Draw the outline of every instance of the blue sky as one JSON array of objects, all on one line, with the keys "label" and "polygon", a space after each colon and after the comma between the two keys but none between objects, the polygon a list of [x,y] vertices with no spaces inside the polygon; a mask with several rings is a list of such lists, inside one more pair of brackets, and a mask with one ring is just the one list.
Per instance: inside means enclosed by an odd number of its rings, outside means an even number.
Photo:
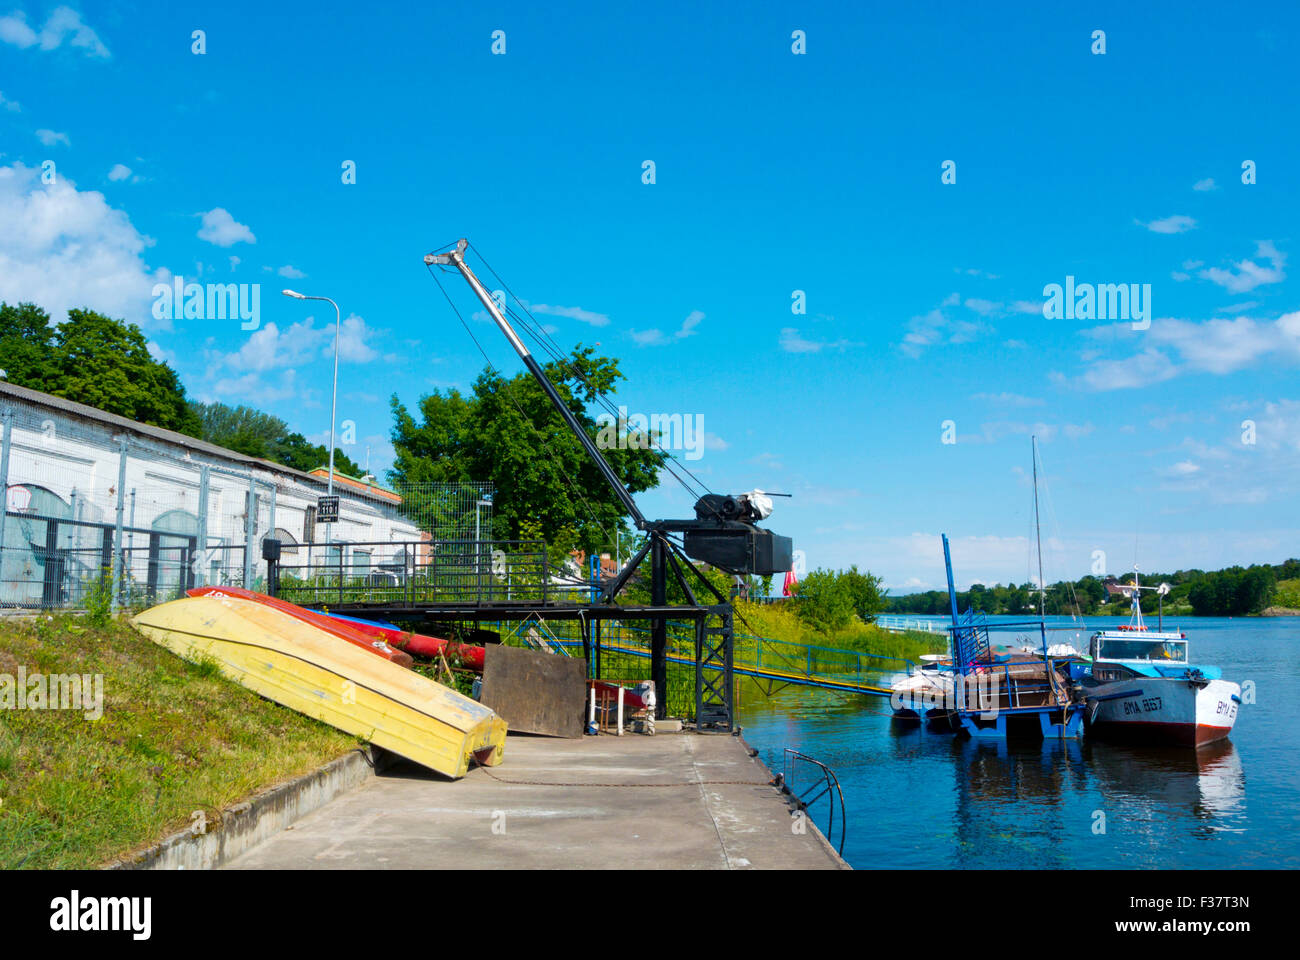
[{"label": "blue sky", "polygon": [[[616,400],[634,412],[700,414],[710,441],[691,469],[715,491],[787,491],[769,525],[794,537],[810,568],[858,565],[882,574],[896,592],[941,585],[940,531],[953,537],[959,583],[1030,579],[1030,434],[1039,435],[1051,509],[1044,512],[1047,579],[1087,574],[1103,550],[1107,572],[1280,561],[1300,551],[1300,290],[1295,279],[1297,14],[1293,4],[1257,5],[1230,14],[1210,5],[900,5],[719,5],[496,4],[466,8],[372,4],[82,5],[0,0],[0,299],[34,299],[56,312],[85,304],[139,323],[196,397],[267,408],[318,441],[328,433],[332,310],[278,296],[282,286],[336,298],[346,316],[338,418],[358,425],[349,455],[381,472],[390,462],[388,398],[469,385],[483,361],[420,263],[424,252],[467,235],[566,346],[582,342],[619,357],[628,379]],[[199,283],[261,283],[259,329],[228,320],[154,318],[152,287],[177,275]],[[1078,282],[1151,285],[1152,323],[1043,318],[1044,286]],[[648,515],[689,516],[690,497],[671,480],[642,500]],[[503,338],[481,321],[474,331],[503,370],[519,368]],[[505,31],[506,54],[491,53],[493,30]],[[467,314],[474,306],[462,285],[450,287]],[[806,54],[792,53],[793,31],[806,32]],[[792,313],[793,291],[805,291],[806,314]],[[356,163],[356,183],[341,183],[343,162]],[[193,30],[204,30],[205,54],[192,53]],[[940,182],[946,160],[956,163],[956,183]],[[1093,31],[1105,31],[1105,54],[1093,54]]]}]

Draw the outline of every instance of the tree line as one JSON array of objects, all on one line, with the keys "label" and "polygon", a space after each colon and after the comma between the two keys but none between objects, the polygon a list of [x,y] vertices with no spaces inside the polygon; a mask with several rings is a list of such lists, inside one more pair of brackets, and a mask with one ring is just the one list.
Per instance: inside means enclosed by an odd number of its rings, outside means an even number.
[{"label": "tree line", "polygon": [[[32,303],[9,304],[0,301],[0,367],[7,382],[78,402],[139,422],[170,430],[305,472],[328,465],[328,448],[312,443],[279,418],[246,405],[231,406],[221,403],[200,403],[189,399],[177,374],[166,362],[153,357],[141,328],[91,310],[71,309],[63,322],[53,325],[47,311]],[[335,470],[358,475],[360,468],[341,451],[335,450]]]},{"label": "tree line", "polygon": [[[1216,571],[1180,570],[1170,573],[1142,573],[1142,582],[1147,587],[1169,582],[1171,591],[1164,599],[1165,612],[1182,610],[1200,616],[1239,616],[1260,613],[1277,599],[1278,583],[1300,578],[1300,560],[1292,559],[1276,565],[1258,564],[1247,567],[1235,566]],[[1047,586],[1042,603],[1047,615],[1127,613],[1132,603],[1128,597],[1107,593],[1105,577],[1087,576],[1075,581],[1062,581]],[[1033,583],[988,586],[977,583],[957,595],[959,609],[975,608],[989,614],[1021,615],[1038,613],[1039,592]],[[935,590],[888,598],[888,613],[943,615],[950,613],[948,592]],[[1157,612],[1160,602],[1154,591],[1142,590],[1141,607],[1144,614]],[[1120,584],[1133,584],[1135,576],[1130,573],[1113,581]]]}]

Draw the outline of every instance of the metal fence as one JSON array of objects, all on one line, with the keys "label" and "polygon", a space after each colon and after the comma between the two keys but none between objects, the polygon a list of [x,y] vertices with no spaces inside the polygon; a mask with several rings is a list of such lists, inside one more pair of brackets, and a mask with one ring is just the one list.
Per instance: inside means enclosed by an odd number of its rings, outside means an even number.
[{"label": "metal fence", "polygon": [[[450,562],[463,548],[420,549],[419,543],[393,568],[394,554],[411,540],[490,541],[493,519],[490,483],[411,483],[394,490],[336,475],[335,491],[344,502],[340,524],[318,523],[316,506],[326,483],[270,464],[243,464],[234,453],[227,461],[217,452],[140,434],[60,408],[18,400],[0,403],[0,490],[5,494],[0,516],[0,611],[84,607],[87,593],[108,577],[114,607],[170,599],[185,585],[238,585],[264,590],[268,569],[260,544],[271,537],[284,543],[286,565],[306,565],[306,581],[325,577],[334,588],[362,577],[410,588],[420,583],[428,563]],[[472,579],[491,595],[498,591],[489,552],[470,561]],[[537,579],[521,557],[507,564],[505,592]],[[433,583],[441,585],[452,572],[448,564]],[[329,541],[317,554],[312,541]]]},{"label": "metal fence", "polygon": [[398,542],[359,542],[350,544],[350,560],[336,544],[320,543],[296,545],[291,552],[282,549],[276,573],[275,595],[302,605],[365,603],[409,605],[430,603],[514,601],[547,603],[557,592],[544,541],[467,540]]},{"label": "metal fence", "polygon": [[493,485],[486,482],[457,481],[453,482],[398,482],[390,484],[388,489],[401,498],[400,512],[418,529],[438,541],[480,541],[493,539]]}]

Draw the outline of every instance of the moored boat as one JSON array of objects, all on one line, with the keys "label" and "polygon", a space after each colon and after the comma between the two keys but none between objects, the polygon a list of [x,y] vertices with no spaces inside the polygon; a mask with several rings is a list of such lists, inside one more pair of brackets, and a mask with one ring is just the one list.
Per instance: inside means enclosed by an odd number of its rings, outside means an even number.
[{"label": "moored boat", "polygon": [[1143,620],[1139,602],[1140,590],[1156,589],[1161,597],[1169,591],[1165,584],[1157,588],[1142,587],[1135,576],[1135,584],[1118,586],[1117,591],[1132,597],[1133,611],[1130,623],[1114,630],[1099,630],[1091,639],[1092,668],[1077,688],[1086,705],[1085,726],[1090,736],[1155,744],[1198,746],[1227,738],[1233,727],[1241,704],[1240,685],[1223,679],[1219,667],[1190,663],[1187,636],[1181,631],[1163,631],[1163,615],[1156,631],[1149,630]]}]

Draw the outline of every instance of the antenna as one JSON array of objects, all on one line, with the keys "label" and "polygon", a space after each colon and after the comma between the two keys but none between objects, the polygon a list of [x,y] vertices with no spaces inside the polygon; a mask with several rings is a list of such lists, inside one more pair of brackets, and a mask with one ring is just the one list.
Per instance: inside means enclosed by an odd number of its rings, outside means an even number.
[{"label": "antenna", "polygon": [[1041,542],[1041,529],[1039,515],[1038,480],[1037,459],[1036,436],[1031,436],[1031,449],[1033,464],[1034,509],[1036,539],[1037,543],[1038,576],[1040,597],[1040,627],[1044,656],[1046,657],[1045,619],[1045,585],[1043,569]]}]

